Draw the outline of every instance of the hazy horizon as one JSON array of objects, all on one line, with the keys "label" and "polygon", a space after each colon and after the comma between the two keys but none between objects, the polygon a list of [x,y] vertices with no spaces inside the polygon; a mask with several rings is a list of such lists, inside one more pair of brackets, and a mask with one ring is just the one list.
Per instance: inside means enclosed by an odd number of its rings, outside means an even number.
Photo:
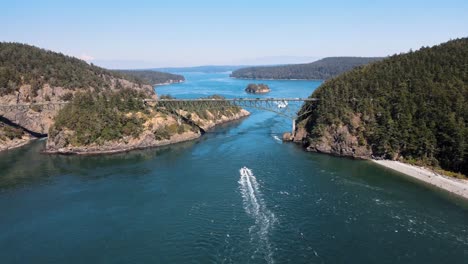
[{"label": "hazy horizon", "polygon": [[229,3],[208,0],[193,2],[186,0],[178,0],[169,2],[155,1],[135,1],[131,3],[104,1],[97,3],[88,0],[72,3],[51,0],[38,2],[30,1],[18,1],[3,3],[4,14],[0,19],[5,26],[0,29],[0,41],[25,43],[77,57],[107,68],[141,68],[186,67],[205,65],[263,65],[311,62],[320,58],[340,56],[380,57],[418,49],[423,46],[431,46],[453,39],[468,36],[467,1],[449,0],[442,3],[435,1],[389,1],[376,3],[369,1],[333,1],[324,2],[294,0],[281,3],[262,1],[240,1]]}]

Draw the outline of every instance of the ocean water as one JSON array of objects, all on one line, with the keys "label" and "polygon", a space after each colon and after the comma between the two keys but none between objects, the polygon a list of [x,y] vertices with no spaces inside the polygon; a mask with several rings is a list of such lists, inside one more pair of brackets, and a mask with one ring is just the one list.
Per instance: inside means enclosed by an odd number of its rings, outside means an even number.
[{"label": "ocean water", "polygon": [[[165,147],[104,156],[58,156],[40,154],[45,141],[38,141],[18,149],[0,153],[0,263],[398,263],[468,263],[468,206],[466,202],[408,179],[400,174],[368,162],[304,152],[299,146],[280,142],[281,133],[292,129],[290,120],[269,112],[252,109],[251,117],[216,128],[197,140]],[[250,81],[229,79],[227,73],[186,73],[187,83],[156,87],[157,94],[169,94],[183,99],[218,94],[228,97],[250,97],[242,91]],[[306,97],[321,83],[313,81],[265,81],[272,89],[271,94],[252,97]]]}]

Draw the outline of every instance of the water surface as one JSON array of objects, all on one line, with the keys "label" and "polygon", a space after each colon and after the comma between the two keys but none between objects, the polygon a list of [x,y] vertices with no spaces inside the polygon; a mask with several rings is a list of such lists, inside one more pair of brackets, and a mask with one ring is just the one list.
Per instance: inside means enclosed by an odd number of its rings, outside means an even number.
[{"label": "water surface", "polygon": [[[290,121],[272,113],[252,110],[252,117],[218,128],[194,141],[166,147],[105,156],[57,156],[39,154],[45,143],[40,141],[15,150],[0,153],[0,263],[396,263],[465,263],[468,258],[468,206],[460,200],[411,181],[399,174],[366,161],[358,161],[305,152],[298,146],[279,142],[280,133],[290,130]],[[187,98],[219,94],[229,97],[247,97],[243,90],[250,81],[229,79],[227,73],[212,74],[189,73],[185,84],[157,87],[157,92]],[[263,97],[306,97],[321,83],[311,81],[265,81],[273,91]]]}]

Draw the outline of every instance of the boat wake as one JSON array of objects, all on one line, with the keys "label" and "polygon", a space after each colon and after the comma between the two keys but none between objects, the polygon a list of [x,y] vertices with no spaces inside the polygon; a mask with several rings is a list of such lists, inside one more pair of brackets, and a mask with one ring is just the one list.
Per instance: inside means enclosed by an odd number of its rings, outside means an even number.
[{"label": "boat wake", "polygon": [[263,255],[263,256],[268,263],[274,263],[272,248],[269,238],[269,232],[277,221],[275,215],[267,208],[262,196],[258,182],[250,169],[246,167],[240,168],[240,179],[239,181],[240,189],[243,199],[243,203],[245,211],[256,223],[248,229],[251,237],[251,242],[255,243],[258,247],[255,253]]},{"label": "boat wake", "polygon": [[273,139],[280,143],[282,143],[282,140],[276,135],[272,135]]}]

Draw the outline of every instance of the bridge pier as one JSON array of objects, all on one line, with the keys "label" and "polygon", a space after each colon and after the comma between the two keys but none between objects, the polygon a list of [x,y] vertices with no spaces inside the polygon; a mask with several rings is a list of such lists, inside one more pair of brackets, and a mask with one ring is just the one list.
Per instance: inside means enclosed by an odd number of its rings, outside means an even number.
[{"label": "bridge pier", "polygon": [[295,135],[296,125],[296,119],[294,119],[296,118],[292,119],[292,131],[291,135],[294,136]]}]

